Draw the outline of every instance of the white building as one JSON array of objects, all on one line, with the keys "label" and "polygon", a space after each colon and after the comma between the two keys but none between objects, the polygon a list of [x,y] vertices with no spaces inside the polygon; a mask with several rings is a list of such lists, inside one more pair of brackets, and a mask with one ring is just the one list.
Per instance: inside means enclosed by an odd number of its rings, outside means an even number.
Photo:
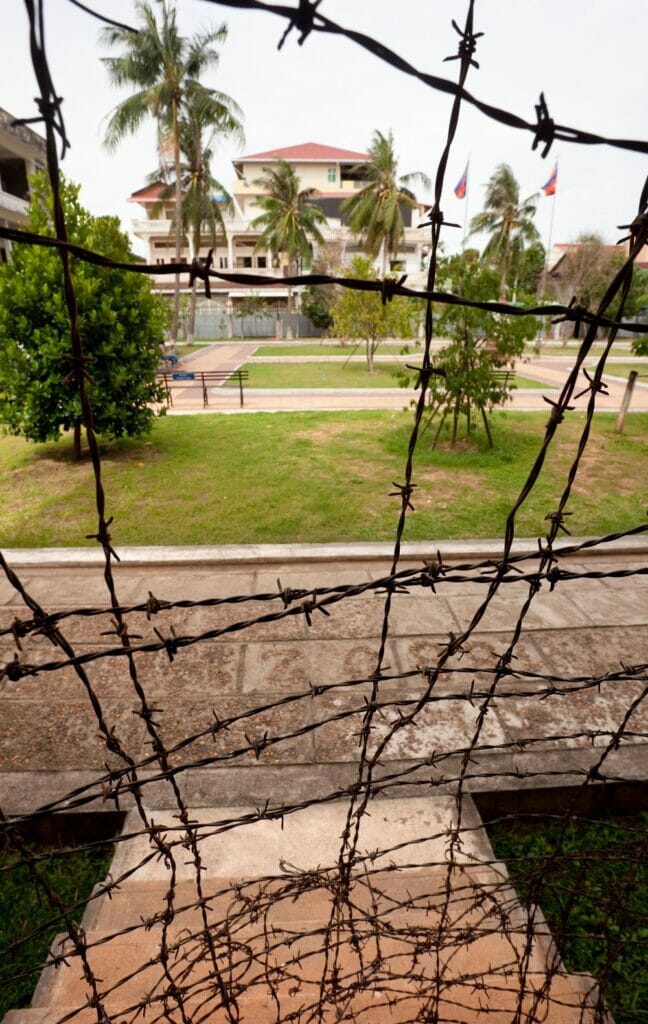
[{"label": "white building", "polygon": [[[28,176],[45,166],[45,140],[27,126],[13,124],[14,117],[0,107],[0,225],[4,227],[20,228],[25,226],[28,216],[29,195]],[[0,237],[0,262],[6,262],[12,243]]]},{"label": "white building", "polygon": [[[261,231],[251,228],[251,222],[262,212],[256,202],[260,192],[254,182],[281,159],[291,165],[300,182],[300,187],[317,189],[312,202],[321,207],[328,223],[320,228],[327,242],[333,243],[347,263],[353,255],[363,251],[358,241],[344,224],[340,214],[340,204],[366,183],[357,169],[370,160],[367,154],[313,143],[297,145],[244,156],[234,161],[235,180],[230,190],[234,203],[234,213],[224,215],[228,237],[220,240],[213,253],[213,267],[216,271],[237,272],[262,276],[288,272],[278,270],[277,255],[269,251],[258,252],[256,246]],[[156,210],[165,186],[157,184],[139,190],[131,195],[129,201],[141,205],[146,216],[132,222],[133,233],[147,244],[147,263],[170,264],[175,263],[175,245],[172,225],[173,199],[164,200],[162,211]],[[404,210],[405,235],[397,258],[391,267],[412,274],[420,274],[423,238],[416,227],[420,210]],[[287,295],[287,289],[280,286],[241,287],[214,280],[211,288],[226,309],[231,310],[236,301],[252,293],[262,298],[278,299]],[[173,291],[173,276],[155,278],[155,287],[169,294]],[[206,256],[211,244],[205,237],[199,255]],[[182,256],[189,258],[186,247]]]}]

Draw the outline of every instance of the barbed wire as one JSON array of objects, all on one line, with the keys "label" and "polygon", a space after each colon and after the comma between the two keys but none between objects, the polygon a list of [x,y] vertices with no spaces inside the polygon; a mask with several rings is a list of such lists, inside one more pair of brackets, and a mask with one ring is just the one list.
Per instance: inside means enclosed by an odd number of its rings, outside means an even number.
[{"label": "barbed wire", "polygon": [[[207,262],[167,266],[120,264],[68,242],[58,164],[69,143],[44,41],[44,0],[25,0],[30,26],[30,49],[39,89],[38,118],[45,125],[47,164],[54,202],[54,238],[1,227],[0,235],[16,243],[55,247],[61,259],[74,374],[90,451],[106,604],[45,608],[0,552],[0,566],[26,613],[13,606],[0,622],[0,634],[14,649],[0,670],[1,699],[22,699],[32,680],[73,678],[81,689],[107,759],[87,780],[38,805],[0,815],[0,834],[12,857],[0,866],[0,879],[24,866],[50,912],[46,924],[29,926],[0,952],[5,961],[51,926],[63,928],[68,940],[50,953],[48,969],[83,981],[86,993],[52,1011],[57,1020],[138,1021],[299,1022],[405,1020],[441,1023],[494,1013],[514,1024],[541,1020],[602,1022],[610,1019],[602,991],[625,947],[645,942],[645,919],[629,906],[645,859],[647,831],[642,825],[620,824],[621,846],[588,854],[587,860],[630,867],[615,896],[637,925],[626,939],[609,927],[595,981],[573,976],[561,960],[560,943],[584,936],[569,914],[577,899],[588,899],[607,924],[612,911],[605,893],[591,894],[577,855],[564,842],[572,823],[592,820],[580,807],[594,787],[645,783],[645,774],[628,771],[622,755],[645,746],[648,665],[629,643],[621,662],[593,672],[538,670],[519,651],[536,598],[579,581],[640,580],[648,566],[575,568],[569,558],[647,531],[647,524],[580,542],[559,541],[594,419],[606,361],[619,328],[644,334],[647,326],[622,319],[635,259],[648,239],[648,185],[644,187],[627,239],[628,254],[595,310],[555,304],[523,309],[504,303],[475,303],[436,288],[445,173],[463,102],[507,126],[530,132],[545,156],[555,139],[648,152],[645,142],[609,138],[554,123],[542,93],[533,123],[476,99],[464,86],[478,64],[473,0],[469,1],[459,42],[457,82],[423,73],[376,40],[327,19],[318,0],[287,6],[252,0],[210,1],[274,14],[288,22],[280,48],[294,28],[302,45],[313,30],[348,39],[422,83],[454,96],[447,134],[437,169],[429,221],[431,251],[426,290],[407,289],[403,279],[372,282],[321,275],[282,278],[216,273]],[[213,277],[235,284],[333,284],[426,302],[422,368],[402,481],[392,485],[398,507],[393,554],[380,578],[306,588],[277,580],[277,590],[191,599],[150,595],[130,604],[119,598],[115,551],[77,317],[72,259],[143,274],[186,273],[209,289]],[[431,373],[435,304],[462,304],[506,315],[559,316],[586,330],[578,354],[552,407],[537,455],[507,519],[500,556],[451,564],[441,553],[416,568],[402,569],[403,541],[413,505],[418,450]],[[182,707],[180,691],[161,696],[146,667],[160,654],[179,671],[188,647],[213,653],[221,639],[252,635],[255,628],[298,621],[311,632],[337,611],[372,601],[380,608],[372,670],[332,677],[324,664],[290,692],[244,693],[219,706],[218,673],[202,714],[174,731],[162,703]],[[346,739],[348,772],[290,800],[281,793],[246,810],[221,808],[215,820],[200,820],[184,783],[194,772],[254,766],[308,736],[325,745],[332,734]],[[335,861],[305,869],[282,860],[272,874],[214,881],[205,867],[208,847],[234,833],[243,848],[254,826],[341,804],[345,812]],[[87,898],[65,903],[46,878],[46,861],[70,859],[72,846],[42,853],[25,838],[36,822],[99,806],[133,810],[115,844],[114,872]],[[490,849],[471,798],[480,791],[569,786],[561,813],[552,815],[559,837],[545,854],[511,865],[512,877]],[[609,333],[593,374],[586,373],[588,405],[561,492],[536,550],[516,551],[517,515],[533,491],[569,412],[599,328]],[[482,592],[459,629],[430,632],[423,658],[413,651],[395,668],[387,663],[395,601],[423,593],[432,603],[450,587],[463,593],[470,584]],[[362,829],[377,807],[413,794],[449,799],[448,824],[430,825],[420,839],[385,837],[376,850],[362,848]],[[110,665],[143,729],[138,741],[127,738],[92,668]],[[501,591],[514,592],[520,603],[485,654],[480,626]],[[130,887],[146,869],[164,869],[156,900],[136,920],[127,904]],[[563,864],[577,864],[576,882],[560,892],[560,913],[548,926],[539,907],[556,888],[554,873]],[[525,730],[491,730],[494,716],[540,706],[551,710]],[[113,899],[123,908],[116,928],[97,933],[85,927]],[[122,940],[140,942],[142,952],[112,971],[101,965]],[[432,722],[431,745],[402,757],[403,738],[419,737]],[[147,805],[148,793],[163,786],[166,812],[158,821]],[[108,628],[79,642],[77,623],[95,619]],[[579,697],[589,701],[585,716],[562,714]],[[75,7],[121,28],[131,29],[74,0]],[[37,972],[28,968],[8,972],[1,986]],[[213,613],[214,621],[196,628],[195,610]],[[564,764],[545,758],[551,746],[568,755]],[[593,702],[610,698],[607,718]],[[462,723],[453,733],[448,714]]]}]

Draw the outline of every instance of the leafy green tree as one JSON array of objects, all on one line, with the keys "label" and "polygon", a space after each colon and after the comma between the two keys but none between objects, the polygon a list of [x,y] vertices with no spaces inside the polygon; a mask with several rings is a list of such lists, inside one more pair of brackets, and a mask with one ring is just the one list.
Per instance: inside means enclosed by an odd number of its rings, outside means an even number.
[{"label": "leafy green tree", "polygon": [[[581,233],[572,248],[567,251],[548,277],[548,286],[552,293],[561,303],[568,304],[573,297],[579,305],[595,310],[603,297],[613,277],[621,269],[628,255],[616,247],[606,246],[600,235],[592,232]],[[623,316],[628,319],[635,316],[648,306],[648,272],[635,266],[631,287],[623,307]],[[639,354],[648,350],[648,344],[640,338],[633,340],[633,349]],[[612,306],[611,315],[617,317],[616,307]]]},{"label": "leafy green tree", "polygon": [[394,150],[393,134],[390,130],[386,136],[376,129],[369,150],[370,161],[356,166],[353,171],[368,182],[365,186],[341,204],[340,209],[351,230],[363,239],[366,251],[374,259],[382,252],[382,271],[385,276],[392,259],[396,257],[405,229],[402,210],[415,210],[418,204],[415,195],[408,186],[414,182],[418,182],[428,189],[432,187],[429,178],[421,172],[415,172],[402,176],[398,175],[398,162]]},{"label": "leafy green tree", "polygon": [[[70,322],[64,298],[61,258],[54,249],[23,245],[13,247],[9,263],[0,270],[0,418],[9,432],[39,442],[59,439],[61,431],[74,430],[76,454],[80,453],[81,406],[77,387],[70,371]],[[155,377],[168,316],[166,302],[152,293],[148,279],[144,275],[94,266],[73,258],[72,267],[82,345],[89,361],[88,390],[97,434],[106,438],[139,437],[151,430],[154,414],[151,405],[164,399]],[[129,243],[116,217],[93,217],[79,204],[79,186],[62,181],[62,196],[70,241],[119,261],[129,261]],[[29,231],[54,236],[51,191],[45,174],[37,174],[32,179]]]},{"label": "leafy green tree", "polygon": [[[251,228],[262,230],[255,247],[256,251],[270,249],[290,274],[299,270],[303,262],[311,263],[314,242],[324,245],[324,238],[318,225],[326,223],[326,217],[320,208],[310,201],[316,193],[315,188],[300,189],[300,180],[290,165],[284,161],[278,161],[275,167],[271,168],[252,184],[263,193],[256,198],[256,204],[263,212],[251,222]],[[288,326],[287,337],[292,339],[292,286],[288,286]]]},{"label": "leafy green tree", "polygon": [[[167,0],[159,0],[160,20],[158,24],[152,5],[144,0],[136,0],[135,6],[142,23],[137,33],[109,25],[102,30],[102,38],[108,45],[122,47],[122,53],[118,56],[103,58],[112,84],[118,87],[135,87],[136,91],[113,110],[107,126],[106,143],[112,150],[128,135],[134,133],[149,115],[156,119],[161,143],[172,148],[175,191],[175,256],[178,263],[182,257],[183,239],[181,145],[181,123],[188,107],[199,112],[203,123],[211,123],[220,135],[242,138],[241,111],[233,100],[224,93],[204,86],[199,79],[206,70],[218,64],[219,54],[215,47],[225,41],[228,27],[224,24],[188,39],[179,35],[175,6]],[[180,280],[176,274],[172,328],[173,341],[177,338],[179,310]]]},{"label": "leafy green tree", "polygon": [[[460,417],[465,416],[468,437],[474,427],[477,414],[481,415],[491,448],[492,438],[487,416],[493,408],[509,399],[514,385],[501,371],[507,368],[513,370],[515,358],[523,354],[525,340],[533,338],[537,327],[535,318],[497,315],[483,309],[453,305],[440,306],[436,322],[436,334],[450,339],[450,343],[434,355],[434,368],[441,372],[430,377],[430,412],[426,429],[436,417],[441,416],[434,440],[435,445],[447,417],[452,416],[452,444],[456,442]],[[479,264],[466,262],[460,254],[444,260],[440,265],[439,277],[442,287],[466,298],[481,301],[491,300],[497,288],[497,276],[494,271]]]},{"label": "leafy green tree", "polygon": [[541,242],[535,242],[523,251],[516,265],[509,271],[508,284],[513,301],[521,294],[533,297],[537,296],[545,263],[546,251]]},{"label": "leafy green tree", "polygon": [[[306,286],[302,294],[302,310],[310,319],[315,326],[327,331],[333,326],[333,318],[331,309],[339,295],[340,289],[335,283],[326,285]],[[339,240],[327,240],[324,246],[320,246],[313,261],[312,272],[331,276],[337,276],[343,264],[343,245]]]},{"label": "leafy green tree", "polygon": [[[336,302],[331,309],[333,320],[332,334],[337,337],[354,340],[359,344],[364,341],[368,372],[373,373],[375,354],[382,341],[389,337],[411,338],[414,330],[412,311],[409,300],[401,296],[396,296],[383,304],[380,292],[360,291],[342,287]],[[344,276],[364,280],[377,280],[372,263],[368,258],[357,256]]]},{"label": "leafy green tree", "polygon": [[483,252],[483,259],[499,273],[499,296],[504,299],[508,296],[507,280],[511,271],[515,272],[526,245],[537,241],[539,236],[533,221],[536,209],[536,193],[520,201],[519,185],[510,166],[506,164],[499,164],[486,186],[484,209],[471,220],[470,234],[488,233],[490,237]]}]

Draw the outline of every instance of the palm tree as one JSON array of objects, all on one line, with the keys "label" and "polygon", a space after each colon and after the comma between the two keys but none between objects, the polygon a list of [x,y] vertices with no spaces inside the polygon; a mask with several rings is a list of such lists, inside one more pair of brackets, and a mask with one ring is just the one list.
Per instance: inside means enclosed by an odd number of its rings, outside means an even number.
[{"label": "palm tree", "polygon": [[375,259],[382,250],[382,262],[383,276],[387,271],[390,262],[397,255],[399,244],[404,236],[403,209],[415,210],[418,204],[415,195],[407,186],[415,180],[428,189],[432,187],[429,178],[421,172],[415,172],[402,176],[398,176],[398,162],[394,152],[394,142],[391,130],[386,136],[376,129],[369,150],[370,161],[356,166],[352,172],[368,182],[365,186],[341,204],[340,209],[352,231],[363,238],[366,252]]},{"label": "palm tree", "polygon": [[[317,225],[326,223],[326,217],[321,209],[310,201],[317,191],[311,188],[300,190],[300,180],[287,162],[281,160],[263,176],[252,183],[263,193],[256,198],[256,205],[264,211],[250,223],[253,229],[261,228],[262,232],[255,246],[256,251],[269,248],[278,258],[281,266],[288,266],[289,273],[299,269],[303,261],[311,261],[313,250],[312,241],[323,245],[325,240]],[[291,314],[292,310],[292,286],[288,285],[288,326],[287,337],[292,338]]]},{"label": "palm tree", "polygon": [[[179,127],[181,158],[180,166],[182,202],[180,214],[183,234],[187,235],[190,261],[199,259],[201,245],[206,234],[208,244],[214,249],[219,238],[227,238],[224,214],[233,211],[233,200],[227,189],[210,173],[214,139],[217,132],[209,120],[205,123],[202,107],[189,100],[186,106]],[[192,286],[187,337],[188,342],[193,339],[195,328],[196,282]],[[161,191],[159,201],[153,208],[154,217],[175,191],[175,183],[171,183]],[[174,228],[178,219],[175,212],[171,222]],[[156,174],[154,180],[160,180]]]},{"label": "palm tree", "polygon": [[[239,108],[229,96],[203,85],[199,80],[205,70],[218,64],[219,54],[214,45],[224,42],[227,36],[226,24],[186,39],[179,34],[175,8],[166,0],[160,0],[161,19],[158,23],[150,3],[145,0],[137,0],[136,8],[143,24],[137,34],[125,29],[108,26],[102,30],[102,40],[110,45],[122,46],[123,51],[119,56],[102,58],[108,69],[111,83],[117,86],[134,86],[137,90],[113,110],[108,123],[105,142],[113,150],[125,136],[134,133],[149,114],[156,119],[161,137],[168,140],[173,150],[173,160],[175,191],[175,259],[181,262],[183,240],[181,152],[180,127],[184,111],[189,104],[201,110],[205,122],[210,121],[221,134],[242,137]],[[177,340],[180,280],[176,274],[173,312],[172,339]]]},{"label": "palm tree", "polygon": [[489,232],[490,236],[483,253],[483,258],[498,270],[500,277],[500,298],[507,298],[507,277],[510,269],[516,265],[527,243],[534,242],[540,237],[532,219],[535,214],[537,192],[520,202],[519,185],[510,166],[500,163],[487,184],[483,211],[473,218],[470,225],[470,234]]}]

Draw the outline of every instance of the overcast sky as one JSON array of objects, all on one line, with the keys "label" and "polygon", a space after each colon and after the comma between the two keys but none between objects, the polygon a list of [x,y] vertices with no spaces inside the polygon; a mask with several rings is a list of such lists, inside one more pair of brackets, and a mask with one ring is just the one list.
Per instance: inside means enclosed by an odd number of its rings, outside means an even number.
[{"label": "overcast sky", "polygon": [[[443,145],[451,99],[387,67],[346,40],[314,33],[301,48],[293,31],[280,52],[276,48],[286,22],[264,13],[231,11],[207,0],[178,0],[179,22],[184,35],[224,20],[230,29],[219,67],[205,81],[234,97],[245,112],[246,153],[310,141],[364,151],[374,130],[393,130],[401,173],[420,169],[432,175]],[[645,58],[648,29],[648,2],[638,0],[476,0],[475,30],[484,32],[476,55],[481,67],[469,77],[467,88],[485,101],[510,109],[531,121],[540,90],[544,90],[552,116],[561,123],[609,136],[646,138],[647,82]],[[560,165],[552,241],[572,241],[580,232],[595,230],[611,243],[620,236],[616,226],[633,218],[648,165],[646,157],[603,146],[588,147],[559,143],[544,160],[531,149],[531,135],[499,126],[466,105],[449,164],[443,207],[447,219],[461,222],[481,209],[483,186],[499,162],[510,163],[525,195],[538,191],[550,175],[556,156]],[[110,52],[99,43],[100,24],[65,0],[47,0],[47,44],[56,89],[65,99],[63,110],[72,146],[63,165],[66,175],[82,184],[82,200],[95,213],[118,213],[125,227],[141,209],[125,202],[156,166],[155,135],[151,124],[110,154],[101,146],[107,113],[128,94],[111,89],[99,57]],[[457,38],[450,19],[462,23],[467,4],[453,0],[322,0],[321,13],[385,42],[422,70],[455,79],[459,62],[442,63],[444,57],[456,52]],[[0,66],[2,70],[0,105],[16,116],[34,116],[35,87],[29,56],[24,0],[1,0]],[[137,25],[134,0],[84,0],[90,7]],[[234,179],[230,161],[241,152],[223,143],[213,169],[225,185]],[[552,200],[542,197],[538,203],[537,225],[546,243]],[[452,191],[471,154],[468,200],[458,201]],[[461,231],[447,231],[445,238],[450,252],[460,244]]]}]

